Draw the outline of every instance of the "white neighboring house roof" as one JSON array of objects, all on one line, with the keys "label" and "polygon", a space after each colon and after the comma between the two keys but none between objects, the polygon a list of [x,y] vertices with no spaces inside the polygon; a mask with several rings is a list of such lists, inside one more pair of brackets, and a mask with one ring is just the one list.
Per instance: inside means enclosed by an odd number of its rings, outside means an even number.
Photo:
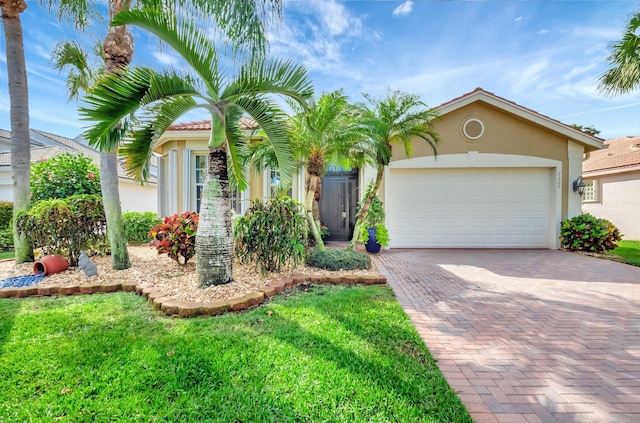
[{"label": "white neighboring house roof", "polygon": [[[75,139],[72,139],[43,131],[40,130],[30,129],[31,143],[31,162],[47,159],[66,152],[77,154],[81,153],[90,158],[99,166],[100,162],[100,153],[94,149],[85,145],[84,140],[80,136]],[[11,163],[10,140],[11,133],[0,128],[0,168],[5,167],[10,167]],[[118,159],[118,179],[125,181],[131,182],[134,180],[127,174],[123,159]],[[144,184],[157,184],[157,168],[154,162],[150,170],[150,177]]]}]

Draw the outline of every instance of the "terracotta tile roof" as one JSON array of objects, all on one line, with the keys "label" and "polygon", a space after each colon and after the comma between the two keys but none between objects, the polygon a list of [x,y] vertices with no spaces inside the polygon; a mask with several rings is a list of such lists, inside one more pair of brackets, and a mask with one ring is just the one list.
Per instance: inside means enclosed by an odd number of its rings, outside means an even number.
[{"label": "terracotta tile roof", "polygon": [[[202,120],[200,121],[186,122],[182,123],[178,123],[171,125],[168,129],[168,131],[211,131],[211,120]],[[243,130],[248,130],[257,129],[258,125],[253,119],[245,117],[241,117],[240,122]]]},{"label": "terracotta tile roof", "polygon": [[640,166],[640,136],[628,136],[605,141],[603,145],[604,149],[591,152],[589,158],[583,162],[583,171],[584,173],[608,170],[623,171],[628,167]]},{"label": "terracotta tile roof", "polygon": [[528,112],[541,117],[547,119],[565,127],[594,138],[600,141],[604,140],[588,132],[586,132],[545,115],[500,96],[499,96],[494,93],[485,90],[480,87],[477,87],[472,91],[450,100],[436,107],[436,109],[439,109],[463,99],[476,93],[481,92],[488,95],[496,98],[506,103],[508,103],[520,109],[526,110]]}]

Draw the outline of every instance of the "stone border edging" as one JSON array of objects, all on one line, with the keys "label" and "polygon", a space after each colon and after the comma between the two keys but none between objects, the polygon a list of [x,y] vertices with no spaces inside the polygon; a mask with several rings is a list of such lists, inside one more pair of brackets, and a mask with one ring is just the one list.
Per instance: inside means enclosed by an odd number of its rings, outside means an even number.
[{"label": "stone border edging", "polygon": [[315,275],[299,275],[272,282],[257,291],[249,293],[241,297],[233,298],[225,301],[209,302],[196,302],[179,300],[165,294],[152,283],[139,283],[130,282],[93,285],[80,285],[61,287],[36,287],[38,286],[0,288],[0,298],[23,298],[32,296],[75,295],[117,292],[117,291],[136,292],[146,298],[157,309],[168,315],[180,317],[213,316],[229,312],[243,311],[261,304],[286,288],[305,283],[359,285],[387,284],[386,278],[382,276],[369,276],[351,275],[337,276]]}]

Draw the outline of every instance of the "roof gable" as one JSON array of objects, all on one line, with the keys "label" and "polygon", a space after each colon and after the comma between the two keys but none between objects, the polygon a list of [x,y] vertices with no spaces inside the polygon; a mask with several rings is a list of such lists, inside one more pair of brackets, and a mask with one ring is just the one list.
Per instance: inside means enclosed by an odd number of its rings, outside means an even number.
[{"label": "roof gable", "polygon": [[482,102],[502,111],[519,117],[523,119],[548,129],[584,146],[587,151],[596,150],[602,148],[602,140],[599,138],[532,110],[513,102],[486,91],[481,88],[477,88],[473,91],[465,94],[442,104],[436,108],[442,116],[476,102]]}]

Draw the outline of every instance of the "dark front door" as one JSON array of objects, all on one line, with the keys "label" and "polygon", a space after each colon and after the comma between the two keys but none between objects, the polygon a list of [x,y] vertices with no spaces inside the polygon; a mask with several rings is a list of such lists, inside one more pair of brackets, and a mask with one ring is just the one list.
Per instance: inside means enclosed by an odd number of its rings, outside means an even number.
[{"label": "dark front door", "polygon": [[331,169],[323,179],[322,184],[322,195],[319,203],[320,219],[323,225],[328,227],[330,234],[328,240],[343,241],[350,240],[353,233],[358,197],[358,174],[357,170],[353,170],[345,171],[341,169],[336,170]]}]

